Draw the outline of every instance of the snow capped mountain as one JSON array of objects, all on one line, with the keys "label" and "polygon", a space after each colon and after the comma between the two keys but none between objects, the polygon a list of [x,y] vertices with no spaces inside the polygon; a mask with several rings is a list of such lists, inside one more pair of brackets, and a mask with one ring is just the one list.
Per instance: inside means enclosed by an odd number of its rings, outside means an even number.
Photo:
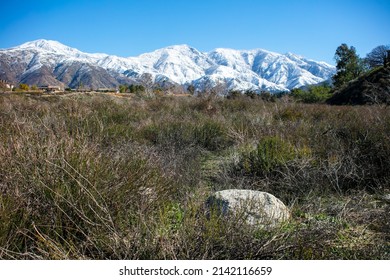
[{"label": "snow capped mountain", "polygon": [[71,57],[72,58],[89,61],[90,60],[103,58],[107,56],[106,54],[92,54],[84,53],[74,48],[69,47],[58,42],[57,41],[40,39],[35,41],[27,42],[17,47],[12,48],[9,50],[16,50],[14,51],[22,50],[26,50],[35,51],[39,53],[46,54],[53,54],[57,56]]},{"label": "snow capped mountain", "polygon": [[266,90],[273,92],[289,90],[293,88],[318,83],[328,79],[334,74],[335,68],[327,63],[313,61],[291,53],[281,54],[260,49],[250,50],[238,50],[218,48],[208,53],[201,52],[187,45],[177,45],[164,48],[135,57],[119,57],[114,55],[85,53],[55,41],[47,40],[35,40],[13,48],[0,50],[0,78],[18,82],[31,83],[31,77],[34,77],[34,82],[57,82],[66,86],[74,87],[81,82],[86,86],[95,87],[112,87],[122,83],[129,83],[137,81],[143,74],[149,73],[155,82],[167,81],[181,85],[194,85],[197,90],[204,90],[222,84],[226,85],[228,89],[246,90],[250,89],[255,91]]},{"label": "snow capped mountain", "polygon": [[214,65],[212,61],[205,54],[200,52],[197,50],[186,45],[176,45],[154,51],[154,52],[143,54],[136,58],[135,59],[142,68],[132,69],[135,71],[139,71],[143,73],[147,72],[153,74],[160,74],[179,84],[184,84],[192,81],[204,75],[205,70]]}]

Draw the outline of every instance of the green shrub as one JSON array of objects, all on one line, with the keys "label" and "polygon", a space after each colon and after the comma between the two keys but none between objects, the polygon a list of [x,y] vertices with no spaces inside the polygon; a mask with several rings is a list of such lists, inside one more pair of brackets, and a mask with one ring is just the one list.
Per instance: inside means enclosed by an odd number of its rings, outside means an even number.
[{"label": "green shrub", "polygon": [[275,169],[276,167],[281,166],[294,159],[297,155],[297,153],[292,145],[278,137],[266,137],[261,139],[254,150],[244,153],[240,161],[240,166],[245,173],[253,175],[263,175],[268,173]]},{"label": "green shrub", "polygon": [[208,119],[195,128],[194,133],[194,138],[196,139],[196,143],[202,147],[210,151],[216,151],[221,150],[232,144],[232,142],[228,135],[226,125],[222,123],[212,120]]},{"label": "green shrub", "polygon": [[19,85],[18,89],[22,91],[27,91],[31,88],[26,84],[19,84]]},{"label": "green shrub", "polygon": [[297,100],[304,103],[323,103],[329,98],[333,95],[330,93],[331,89],[329,86],[310,86],[309,88],[305,90],[301,89],[293,89],[291,92],[292,96]]}]

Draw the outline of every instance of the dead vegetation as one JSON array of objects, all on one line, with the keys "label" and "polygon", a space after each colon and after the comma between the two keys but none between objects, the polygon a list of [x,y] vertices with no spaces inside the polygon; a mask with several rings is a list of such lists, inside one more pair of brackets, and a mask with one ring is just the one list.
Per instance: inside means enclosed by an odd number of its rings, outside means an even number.
[{"label": "dead vegetation", "polygon": [[[246,97],[230,99],[184,97],[130,98],[119,98],[100,94],[45,98],[39,96],[5,95],[0,97],[0,258],[5,259],[389,259],[390,246],[389,204],[382,197],[390,192],[390,111],[383,106],[350,107],[271,102]],[[205,217],[204,202],[210,192],[229,188],[245,188],[270,192],[287,204],[292,212],[292,219],[281,227],[270,231],[245,227],[238,221],[224,221],[219,217]]]}]

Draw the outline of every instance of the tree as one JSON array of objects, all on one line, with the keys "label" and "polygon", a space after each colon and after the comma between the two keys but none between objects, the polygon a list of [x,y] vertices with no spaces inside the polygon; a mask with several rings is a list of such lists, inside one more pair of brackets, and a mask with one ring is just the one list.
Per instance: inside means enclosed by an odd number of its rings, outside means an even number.
[{"label": "tree", "polygon": [[294,99],[298,100],[299,102],[308,103],[322,103],[333,95],[329,92],[331,92],[331,87],[326,85],[313,85],[311,86],[310,86],[305,90],[297,88],[291,90],[291,95],[292,95]]},{"label": "tree", "polygon": [[141,93],[145,92],[145,88],[143,87],[145,86],[132,84],[128,86],[126,90],[127,91],[130,93]]},{"label": "tree", "polygon": [[276,97],[275,95],[270,93],[270,92],[263,90],[259,93],[259,96],[262,100],[270,102],[274,102],[276,101]]},{"label": "tree", "polygon": [[150,73],[143,73],[140,78],[140,82],[144,89],[144,91],[147,97],[152,97],[154,96],[153,89],[154,84],[153,77]]},{"label": "tree", "polygon": [[[247,89],[244,93],[244,94],[252,99],[254,99],[260,96],[254,91],[250,89],[248,91]],[[261,94],[260,95],[264,92],[263,91],[259,93]]]},{"label": "tree", "polygon": [[341,44],[336,50],[334,58],[336,61],[336,67],[337,71],[335,75],[333,76],[333,80],[335,87],[339,87],[344,84],[356,78],[364,72],[364,62],[356,53],[356,49],[352,46],[350,47],[346,44]]},{"label": "tree", "polygon": [[243,96],[242,92],[238,90],[230,90],[226,96],[227,99],[235,99],[239,98]]},{"label": "tree", "polygon": [[23,91],[28,91],[29,90],[29,86],[26,84],[19,84],[19,89]]},{"label": "tree", "polygon": [[195,91],[195,89],[194,85],[190,84],[192,85],[190,85],[187,87],[187,91],[192,95],[194,95]]},{"label": "tree", "polygon": [[375,47],[371,52],[367,54],[365,59],[367,63],[370,68],[374,68],[380,66],[384,66],[388,57],[388,51],[390,51],[390,45],[382,45]]},{"label": "tree", "polygon": [[119,92],[121,93],[125,93],[127,91],[128,87],[127,85],[119,85]]}]

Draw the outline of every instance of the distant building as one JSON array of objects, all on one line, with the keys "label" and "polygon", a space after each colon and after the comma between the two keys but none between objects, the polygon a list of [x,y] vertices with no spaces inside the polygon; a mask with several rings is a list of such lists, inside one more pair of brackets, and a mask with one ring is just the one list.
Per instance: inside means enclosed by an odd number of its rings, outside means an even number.
[{"label": "distant building", "polygon": [[6,80],[4,80],[0,79],[0,88],[3,88],[11,90],[15,87],[12,83]]},{"label": "distant building", "polygon": [[58,86],[46,85],[48,86],[43,86],[37,87],[41,90],[48,92],[61,92],[63,91],[62,87]]}]

